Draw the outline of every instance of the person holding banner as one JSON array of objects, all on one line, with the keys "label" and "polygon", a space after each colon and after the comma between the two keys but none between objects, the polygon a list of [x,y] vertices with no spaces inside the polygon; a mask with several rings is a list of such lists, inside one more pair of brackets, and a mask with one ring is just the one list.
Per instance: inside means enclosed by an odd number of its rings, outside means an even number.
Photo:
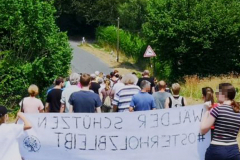
[{"label": "person holding banner", "polygon": [[141,90],[138,94],[134,95],[130,104],[129,110],[130,112],[137,111],[156,110],[156,107],[154,99],[152,95],[148,93],[151,89],[151,83],[149,81],[143,80],[140,85],[141,89]]},{"label": "person holding banner", "polygon": [[213,125],[216,125],[213,133],[213,139],[205,155],[205,160],[240,160],[240,154],[237,141],[237,137],[240,127],[240,108],[239,104],[235,102],[234,97],[235,99],[236,92],[235,88],[229,83],[223,83],[219,85],[219,89],[217,93],[218,101],[223,102],[220,106],[213,108],[212,109],[212,105],[206,105],[207,110],[202,120],[201,125],[201,133],[206,134],[210,130]]},{"label": "person holding banner", "polygon": [[8,120],[8,111],[5,106],[0,106],[0,142],[1,146],[0,153],[0,159],[3,160],[22,160],[19,149],[18,139],[24,132],[22,131],[27,130],[32,128],[32,127],[31,123],[27,120],[22,112],[20,112],[16,115],[18,115],[18,119],[20,119],[22,120],[24,124],[6,124],[6,123]]}]

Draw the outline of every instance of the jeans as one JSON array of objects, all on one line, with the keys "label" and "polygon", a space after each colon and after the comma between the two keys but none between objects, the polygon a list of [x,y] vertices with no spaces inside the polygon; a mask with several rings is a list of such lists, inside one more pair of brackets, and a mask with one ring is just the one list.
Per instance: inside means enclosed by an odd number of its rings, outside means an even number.
[{"label": "jeans", "polygon": [[240,154],[239,149],[237,144],[235,145],[225,146],[217,145],[213,145],[211,144],[207,150],[205,156],[205,160],[240,160]]}]

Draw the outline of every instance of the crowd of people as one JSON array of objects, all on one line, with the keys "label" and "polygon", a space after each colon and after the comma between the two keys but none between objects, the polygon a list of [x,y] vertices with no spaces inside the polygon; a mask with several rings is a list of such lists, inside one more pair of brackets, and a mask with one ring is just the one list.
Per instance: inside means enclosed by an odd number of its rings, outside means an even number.
[{"label": "crowd of people", "polygon": [[[140,78],[138,78],[135,72],[124,75],[120,75],[118,71],[115,70],[108,75],[106,75],[98,71],[92,74],[82,73],[84,74],[73,73],[67,78],[60,77],[54,80],[54,85],[46,92],[47,96],[45,106],[44,106],[42,101],[36,97],[39,92],[39,88],[35,85],[29,86],[28,90],[29,96],[22,99],[20,103],[20,110],[17,117],[24,121],[24,129],[30,129],[31,126],[22,113],[49,113],[94,113],[125,112],[130,112],[174,108],[183,107],[188,105],[186,98],[180,95],[181,86],[177,83],[173,83],[170,90],[166,82],[162,80],[158,82],[155,78],[151,77],[149,71],[145,70]],[[234,99],[236,95],[236,90],[230,83],[221,83],[215,93],[217,101],[214,100],[214,92],[212,88],[206,87],[202,89],[203,100],[207,110],[202,120],[201,127],[201,133],[206,134],[211,128],[212,132],[212,142],[206,153],[206,160],[240,160],[240,155],[236,138],[240,127],[240,106]],[[4,124],[8,119],[6,107],[0,106],[0,133],[6,125]],[[6,142],[0,140],[1,145]]]},{"label": "crowd of people", "polygon": [[156,81],[150,74],[148,70],[146,70],[142,73],[142,77],[138,79],[135,73],[127,74],[122,77],[116,69],[108,75],[105,75],[101,72],[97,71],[93,74],[85,74],[72,73],[69,78],[63,79],[65,78],[60,77],[55,80],[53,85],[47,92],[47,97],[45,107],[40,100],[36,98],[39,91],[38,87],[36,85],[32,85],[28,88],[29,96],[24,98],[20,103],[21,111],[25,113],[53,112],[68,113],[91,113],[98,112],[96,113],[105,112],[127,112],[151,110],[156,109],[173,108],[187,105],[186,98],[179,96],[180,86],[178,83],[173,83],[171,92],[165,81]]}]

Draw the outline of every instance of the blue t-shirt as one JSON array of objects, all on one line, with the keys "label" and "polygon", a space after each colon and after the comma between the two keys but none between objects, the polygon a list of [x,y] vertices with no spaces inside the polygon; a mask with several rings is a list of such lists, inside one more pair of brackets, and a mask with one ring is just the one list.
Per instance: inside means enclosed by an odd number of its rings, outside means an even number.
[{"label": "blue t-shirt", "polygon": [[102,104],[101,100],[100,99],[99,95],[90,91],[77,91],[79,92],[72,93],[72,94],[69,99],[69,104],[73,106],[73,111],[76,113],[94,113],[96,108],[101,106]]},{"label": "blue t-shirt", "polygon": [[130,106],[134,108],[134,111],[138,111],[153,110],[151,109],[156,108],[155,102],[153,96],[146,92],[139,92],[138,94],[134,95],[130,104]]}]

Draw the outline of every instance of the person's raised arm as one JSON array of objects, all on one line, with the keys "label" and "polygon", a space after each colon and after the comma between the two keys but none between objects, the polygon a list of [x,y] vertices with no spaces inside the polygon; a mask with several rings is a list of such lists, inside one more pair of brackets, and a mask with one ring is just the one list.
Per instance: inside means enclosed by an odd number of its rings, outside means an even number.
[{"label": "person's raised arm", "polygon": [[27,130],[28,130],[32,128],[32,125],[31,124],[26,118],[22,112],[18,112],[17,116],[19,117],[17,118],[22,120],[24,124],[24,128],[22,129]]},{"label": "person's raised arm", "polygon": [[[211,128],[213,126],[216,119],[213,115],[210,114],[210,107],[206,105],[204,106],[208,109],[207,110],[204,115],[201,122],[200,131],[202,135],[203,133],[203,135],[207,133]],[[217,114],[217,108],[214,112],[214,114]]]}]

